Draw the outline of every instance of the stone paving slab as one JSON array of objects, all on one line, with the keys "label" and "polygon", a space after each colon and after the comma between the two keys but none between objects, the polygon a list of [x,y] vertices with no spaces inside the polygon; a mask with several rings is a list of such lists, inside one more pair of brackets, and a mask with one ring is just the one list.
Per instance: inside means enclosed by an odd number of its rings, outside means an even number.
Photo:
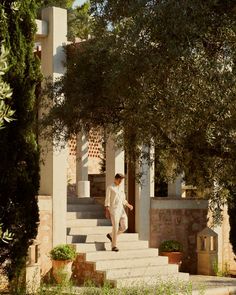
[{"label": "stone paving slab", "polygon": [[190,278],[190,282],[192,282],[193,288],[193,295],[236,295],[236,280],[235,278],[225,277],[209,276],[197,275],[191,275]]}]

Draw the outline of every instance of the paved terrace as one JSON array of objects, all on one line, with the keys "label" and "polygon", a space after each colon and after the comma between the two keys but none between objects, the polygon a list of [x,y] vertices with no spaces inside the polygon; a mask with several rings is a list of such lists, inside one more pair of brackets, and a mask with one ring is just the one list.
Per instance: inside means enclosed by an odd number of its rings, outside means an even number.
[{"label": "paved terrace", "polygon": [[193,290],[193,295],[235,295],[236,293],[236,278],[209,276],[194,275],[190,276],[190,278],[191,283],[192,281],[194,292]]}]

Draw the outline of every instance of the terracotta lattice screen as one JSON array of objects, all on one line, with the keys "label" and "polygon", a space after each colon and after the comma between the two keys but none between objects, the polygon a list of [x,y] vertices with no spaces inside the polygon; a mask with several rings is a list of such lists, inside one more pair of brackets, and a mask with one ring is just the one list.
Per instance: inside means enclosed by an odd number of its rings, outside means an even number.
[{"label": "terracotta lattice screen", "polygon": [[[88,151],[89,157],[94,158],[101,158],[102,154],[102,133],[101,131],[93,130],[89,133],[89,149]],[[76,136],[73,136],[69,141],[69,155],[72,156],[76,156],[76,147],[77,145],[76,140]]]}]

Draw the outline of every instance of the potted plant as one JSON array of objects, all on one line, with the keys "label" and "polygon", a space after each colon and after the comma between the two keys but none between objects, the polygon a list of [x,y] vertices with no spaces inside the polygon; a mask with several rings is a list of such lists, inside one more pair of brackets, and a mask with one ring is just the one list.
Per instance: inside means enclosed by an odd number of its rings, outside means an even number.
[{"label": "potted plant", "polygon": [[69,245],[64,244],[54,247],[50,252],[50,257],[52,261],[52,272],[54,277],[58,284],[59,283],[69,281],[71,277],[72,273],[72,263],[76,256],[76,252],[74,248]]},{"label": "potted plant", "polygon": [[181,265],[182,261],[183,253],[183,247],[181,243],[175,240],[167,240],[162,242],[159,248],[160,254],[162,256],[167,256],[170,264],[176,264]]}]

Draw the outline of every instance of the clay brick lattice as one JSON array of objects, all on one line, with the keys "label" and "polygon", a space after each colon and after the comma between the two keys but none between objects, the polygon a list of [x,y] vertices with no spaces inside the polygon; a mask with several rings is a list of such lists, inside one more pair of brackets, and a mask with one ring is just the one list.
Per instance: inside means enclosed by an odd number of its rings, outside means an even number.
[{"label": "clay brick lattice", "polygon": [[68,143],[69,147],[69,155],[72,156],[76,156],[76,136],[74,135],[69,141]]},{"label": "clay brick lattice", "polygon": [[101,158],[102,156],[102,135],[101,131],[96,130],[92,130],[89,135],[89,157],[96,158]]},{"label": "clay brick lattice", "polygon": [[[101,158],[102,154],[102,132],[98,130],[91,130],[89,134],[89,149],[88,154],[89,152],[89,157],[96,158]],[[69,155],[72,156],[76,156],[76,149],[77,145],[76,140],[76,136],[74,135],[69,141],[68,143],[69,147]]]}]

